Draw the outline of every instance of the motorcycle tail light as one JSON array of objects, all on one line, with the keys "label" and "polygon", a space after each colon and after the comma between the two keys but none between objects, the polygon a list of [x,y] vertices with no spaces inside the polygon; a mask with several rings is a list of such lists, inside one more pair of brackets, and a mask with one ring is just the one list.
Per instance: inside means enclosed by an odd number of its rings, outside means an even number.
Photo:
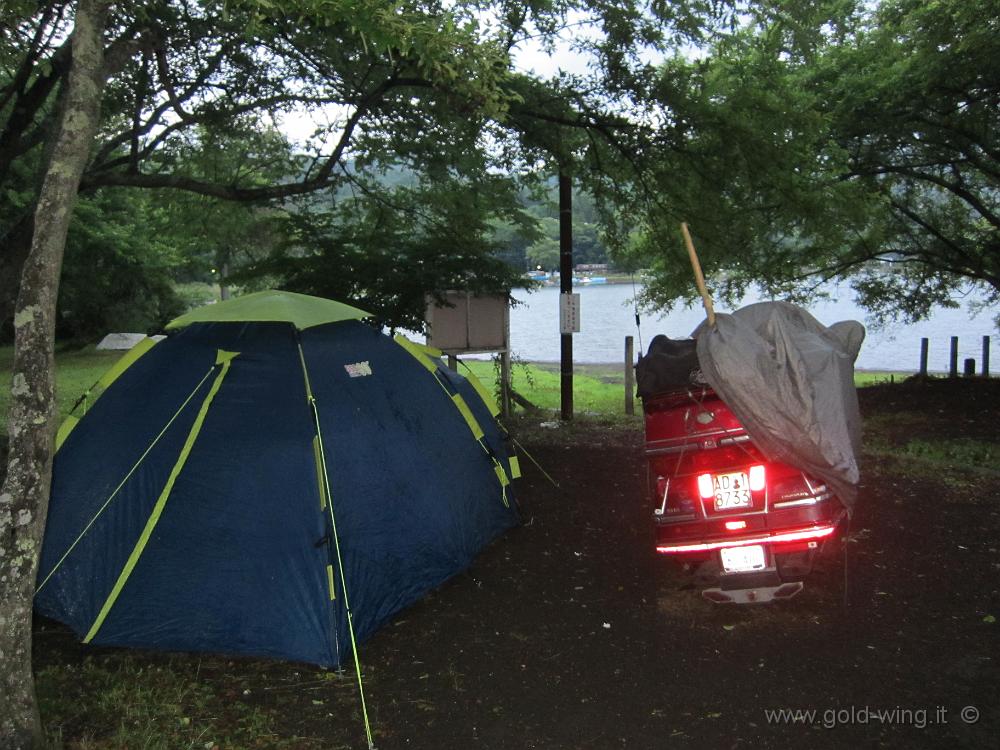
[{"label": "motorcycle tail light", "polygon": [[706,499],[714,497],[714,487],[711,474],[706,473],[698,476],[698,488],[701,498]]}]

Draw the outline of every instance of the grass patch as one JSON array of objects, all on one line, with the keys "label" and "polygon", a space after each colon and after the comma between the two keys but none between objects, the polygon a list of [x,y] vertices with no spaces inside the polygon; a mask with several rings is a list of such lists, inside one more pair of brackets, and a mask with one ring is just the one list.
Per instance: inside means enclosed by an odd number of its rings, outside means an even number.
[{"label": "grass patch", "polygon": [[856,371],[854,377],[855,386],[860,388],[866,386],[898,382],[901,382],[911,376],[911,372],[866,371]]},{"label": "grass patch", "polygon": [[220,301],[220,294],[218,285],[198,282],[192,282],[175,285],[175,292],[182,301],[188,310],[206,305],[212,303]]},{"label": "grass patch", "polygon": [[929,439],[910,437],[910,433],[927,427],[927,416],[916,412],[901,412],[889,415],[878,415],[864,420],[864,440],[866,451],[878,456],[896,458],[924,464],[934,470],[940,467],[948,467],[964,470],[992,472],[1000,472],[1000,443],[961,437],[936,437]]},{"label": "grass patch", "polygon": [[[124,352],[118,351],[98,351],[93,345],[81,348],[57,348],[56,359],[56,390],[60,419],[68,415],[73,405],[82,394],[86,392]],[[8,412],[11,394],[10,381],[13,356],[13,347],[0,347],[0,378],[4,384],[0,391],[0,433],[6,434]]]},{"label": "grass patch", "polygon": [[869,468],[876,471],[881,466],[894,466],[907,475],[923,481],[935,483],[960,493],[963,498],[973,495],[990,496],[986,489],[995,483],[1000,475],[1000,444],[968,438],[939,438],[927,439],[906,437],[907,425],[919,425],[927,422],[917,414],[902,413],[890,416],[886,415],[865,421],[864,450],[868,457],[876,459]]},{"label": "grass patch", "polygon": [[[587,364],[574,366],[574,411],[584,414],[624,415],[625,392],[624,387],[625,377],[623,364]],[[558,363],[538,363],[522,364],[516,363],[512,369],[512,385],[514,390],[542,409],[556,411],[561,408],[561,380]],[[860,371],[855,374],[855,386],[860,387],[903,380],[908,374],[876,371]],[[497,372],[492,362],[477,360],[462,360],[488,388],[495,388]],[[635,409],[641,412],[641,402],[635,398]],[[460,366],[460,372],[466,372],[464,366]]]},{"label": "grass patch", "polygon": [[[567,422],[560,421],[561,399],[561,382],[557,364],[515,364],[512,369],[512,388],[539,408],[540,412],[527,412],[518,406],[505,424],[523,442],[594,445],[596,428],[604,441],[617,444],[642,432],[642,407],[639,399],[635,400],[635,414],[631,416],[624,414],[624,375],[618,371],[616,382],[607,365],[576,367],[574,374],[574,420]],[[488,390],[496,394],[497,373],[491,361],[469,360],[459,366],[459,372],[467,375],[470,369]]]},{"label": "grass patch", "polygon": [[984,442],[971,439],[942,439],[930,441],[916,439],[908,442],[898,451],[901,456],[936,464],[941,464],[966,469],[980,469],[992,471],[1000,471],[1000,444]]},{"label": "grass patch", "polygon": [[201,749],[313,747],[319,746],[299,738],[282,738],[276,730],[277,709],[249,704],[237,690],[221,691],[205,682],[198,673],[199,663],[183,660],[171,660],[163,664],[150,664],[127,657],[88,658],[82,663],[46,667],[37,674],[36,683],[40,709],[45,721],[50,747],[92,750],[197,748]]},{"label": "grass patch", "polygon": [[[574,409],[576,413],[594,415],[624,415],[625,394],[624,387],[624,374],[619,366],[617,374],[608,366],[581,366],[575,368],[573,381]],[[561,407],[561,379],[557,364],[527,364],[515,363],[512,369],[512,388],[541,409],[548,411],[558,411]],[[493,362],[467,359],[459,368],[459,372],[466,373],[465,364],[486,387],[495,391],[497,375]],[[636,399],[636,410],[641,411],[640,402]]]}]

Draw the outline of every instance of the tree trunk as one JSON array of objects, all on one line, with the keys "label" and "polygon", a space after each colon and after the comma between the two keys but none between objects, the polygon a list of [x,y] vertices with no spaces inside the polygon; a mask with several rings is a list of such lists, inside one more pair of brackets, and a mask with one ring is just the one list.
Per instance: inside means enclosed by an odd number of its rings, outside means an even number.
[{"label": "tree trunk", "polygon": [[104,0],[78,0],[72,37],[72,60],[65,107],[54,135],[55,143],[38,200],[30,253],[23,269],[14,320],[15,344],[9,425],[9,454],[6,477],[0,491],[0,750],[42,747],[42,734],[31,667],[31,614],[38,560],[48,504],[57,413],[54,376],[54,333],[58,286],[67,231],[80,182],[97,130],[103,86],[103,31],[108,2]]}]

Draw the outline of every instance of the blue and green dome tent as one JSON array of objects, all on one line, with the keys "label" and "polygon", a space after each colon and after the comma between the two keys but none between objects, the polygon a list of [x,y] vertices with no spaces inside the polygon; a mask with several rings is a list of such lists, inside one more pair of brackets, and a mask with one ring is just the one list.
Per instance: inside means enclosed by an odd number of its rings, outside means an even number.
[{"label": "blue and green dome tent", "polygon": [[156,345],[149,339],[124,357],[98,384],[105,389],[79,420],[72,418],[60,430],[35,609],[70,626],[87,642],[163,649],[239,653],[337,666],[394,614],[469,565],[481,548],[518,521],[510,484],[518,472],[516,459],[508,458],[489,395],[478,385],[447,369],[434,351],[400,338],[393,339],[361,321],[367,314],[346,304],[270,290],[198,309],[170,323],[171,335]]}]

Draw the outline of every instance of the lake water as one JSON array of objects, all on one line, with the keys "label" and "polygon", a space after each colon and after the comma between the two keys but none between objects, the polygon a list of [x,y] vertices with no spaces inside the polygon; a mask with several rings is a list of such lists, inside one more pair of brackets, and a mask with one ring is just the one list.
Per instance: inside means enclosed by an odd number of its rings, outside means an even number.
[{"label": "lake water", "polygon": [[[1000,370],[1000,338],[992,320],[997,310],[988,310],[971,318],[964,301],[960,309],[937,309],[929,320],[910,325],[891,325],[881,330],[868,326],[868,334],[857,361],[858,369],[901,371],[916,371],[919,367],[920,338],[929,337],[929,370],[948,371],[951,335],[959,335],[959,369],[966,358],[975,358],[979,372],[983,335],[991,336],[991,371]],[[574,360],[579,363],[615,363],[623,361],[625,336],[635,336],[636,352],[655,335],[661,333],[673,338],[686,337],[706,318],[702,307],[679,308],[665,315],[641,314],[641,330],[636,327],[632,300],[634,293],[631,284],[614,284],[573,288],[581,294],[581,331],[573,337]],[[511,345],[514,356],[526,361],[558,362],[560,354],[559,314],[559,291],[557,287],[545,287],[534,291],[514,290],[514,298],[525,303],[511,309]],[[820,322],[829,325],[840,320],[853,319],[867,324],[865,312],[854,303],[852,289],[832,286],[830,299],[819,301],[808,309]],[[748,297],[743,304],[759,301],[754,297]]]}]

